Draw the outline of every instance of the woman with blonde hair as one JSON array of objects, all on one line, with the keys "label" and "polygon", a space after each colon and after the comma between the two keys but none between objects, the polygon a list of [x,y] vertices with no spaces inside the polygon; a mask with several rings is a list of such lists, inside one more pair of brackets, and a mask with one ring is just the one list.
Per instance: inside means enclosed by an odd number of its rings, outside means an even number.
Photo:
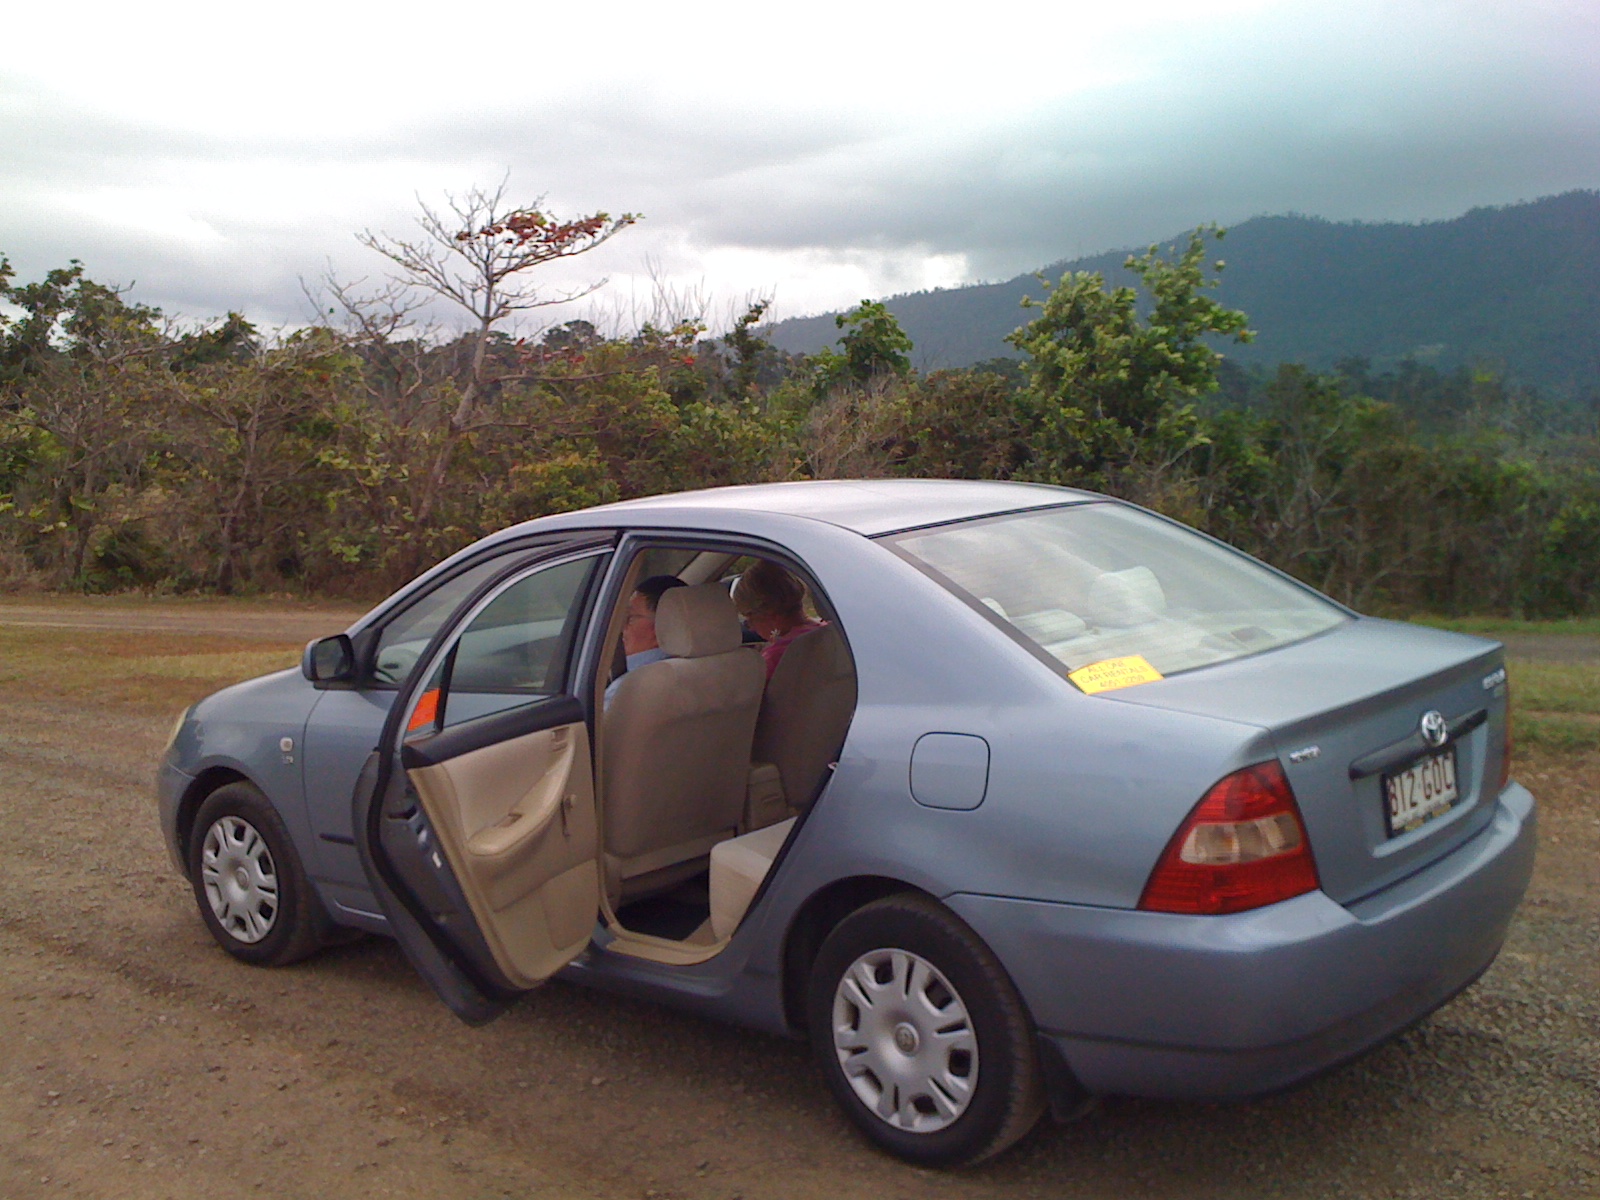
[{"label": "woman with blonde hair", "polygon": [[734,604],[750,629],[766,642],[762,652],[766,667],[766,678],[770,680],[787,647],[799,636],[824,627],[825,623],[807,617],[804,610],[806,586],[790,572],[773,562],[760,560],[739,576],[732,590]]}]

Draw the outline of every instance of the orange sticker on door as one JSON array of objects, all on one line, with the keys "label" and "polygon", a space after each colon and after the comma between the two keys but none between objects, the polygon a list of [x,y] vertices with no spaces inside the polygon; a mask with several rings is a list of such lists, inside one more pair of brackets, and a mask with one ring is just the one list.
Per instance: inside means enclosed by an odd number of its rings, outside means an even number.
[{"label": "orange sticker on door", "polygon": [[1106,660],[1085,666],[1069,673],[1068,678],[1083,692],[1089,695],[1160,680],[1164,677],[1142,656],[1134,655]]},{"label": "orange sticker on door", "polygon": [[423,693],[417,702],[408,725],[408,734],[436,723],[441,690],[434,688]]}]

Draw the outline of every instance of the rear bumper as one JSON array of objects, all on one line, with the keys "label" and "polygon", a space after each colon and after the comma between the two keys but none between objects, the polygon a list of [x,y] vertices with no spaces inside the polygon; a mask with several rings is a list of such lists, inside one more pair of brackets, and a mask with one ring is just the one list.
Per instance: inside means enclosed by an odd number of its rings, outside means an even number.
[{"label": "rear bumper", "polygon": [[1537,834],[1533,797],[1514,783],[1500,796],[1493,820],[1479,835],[1421,871],[1347,908],[1316,892],[1248,913],[1219,917],[1192,917],[963,895],[947,901],[991,946],[1011,973],[1042,1034],[1053,1042],[1078,1080],[1091,1092],[1167,1098],[1237,1099],[1289,1087],[1361,1053],[1413,1024],[1470,984],[1494,960],[1531,876]]}]

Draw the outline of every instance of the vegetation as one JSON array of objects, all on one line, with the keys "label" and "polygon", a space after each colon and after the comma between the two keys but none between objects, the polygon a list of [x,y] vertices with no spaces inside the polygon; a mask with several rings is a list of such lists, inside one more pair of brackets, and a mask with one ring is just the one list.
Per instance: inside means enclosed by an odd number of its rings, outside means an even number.
[{"label": "vegetation", "polygon": [[[1600,400],[1600,333],[1593,316],[1600,308],[1600,191],[1578,191],[1502,208],[1478,208],[1456,219],[1419,224],[1334,222],[1296,215],[1255,217],[1229,230],[1228,269],[1217,293],[1218,302],[1247,312],[1260,337],[1229,352],[1240,365],[1271,370],[1286,361],[1326,371],[1351,356],[1362,356],[1387,372],[1409,360],[1450,377],[1460,368],[1486,367],[1540,389],[1567,416],[1594,425]],[[1037,286],[1031,273],[1001,282],[895,296],[883,302],[919,347],[919,366],[968,366],[1005,352],[1005,338],[1018,326],[1017,302]],[[772,330],[775,344],[792,352],[815,352],[834,337],[832,315],[786,320]],[[1056,264],[1047,269],[1051,277],[1080,272],[1099,274],[1115,286],[1136,282],[1119,251]]]},{"label": "vegetation", "polygon": [[[546,513],[665,490],[806,477],[944,476],[1042,481],[1111,491],[1207,530],[1364,610],[1577,618],[1600,613],[1600,446],[1594,434],[1553,423],[1534,395],[1491,374],[1347,360],[1324,372],[1297,365],[1242,370],[1216,349],[1249,339],[1245,315],[1222,304],[1212,230],[1126,260],[1126,286],[1080,271],[1046,284],[1010,341],[1025,357],[962,370],[916,371],[910,337],[886,305],[868,301],[836,321],[837,346],[811,356],[782,353],[764,335],[759,302],[712,338],[700,313],[659,313],[629,337],[607,337],[578,320],[525,340],[509,326],[515,312],[556,300],[534,289],[542,263],[590,250],[637,219],[599,214],[568,220],[479,191],[441,213],[425,209],[418,239],[366,238],[398,270],[392,285],[369,294],[329,281],[324,325],[267,338],[236,313],[202,328],[181,328],[71,265],[24,284],[0,261],[0,586],[96,591],[377,595],[486,531]],[[442,297],[472,315],[466,333],[442,333],[420,324],[420,296]]]},{"label": "vegetation", "polygon": [[1600,749],[1600,672],[1592,661],[1563,662],[1520,660],[1512,653],[1510,675],[1514,736],[1519,744],[1562,750]]}]

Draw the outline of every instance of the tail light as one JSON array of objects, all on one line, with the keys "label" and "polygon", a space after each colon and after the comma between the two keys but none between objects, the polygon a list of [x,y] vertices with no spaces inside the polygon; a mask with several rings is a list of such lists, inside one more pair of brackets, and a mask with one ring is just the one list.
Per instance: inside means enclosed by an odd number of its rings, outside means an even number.
[{"label": "tail light", "polygon": [[1227,914],[1271,904],[1318,888],[1315,863],[1291,787],[1277,761],[1271,761],[1239,770],[1213,785],[1174,836],[1147,883],[1139,905],[1142,910],[1194,914]]}]

